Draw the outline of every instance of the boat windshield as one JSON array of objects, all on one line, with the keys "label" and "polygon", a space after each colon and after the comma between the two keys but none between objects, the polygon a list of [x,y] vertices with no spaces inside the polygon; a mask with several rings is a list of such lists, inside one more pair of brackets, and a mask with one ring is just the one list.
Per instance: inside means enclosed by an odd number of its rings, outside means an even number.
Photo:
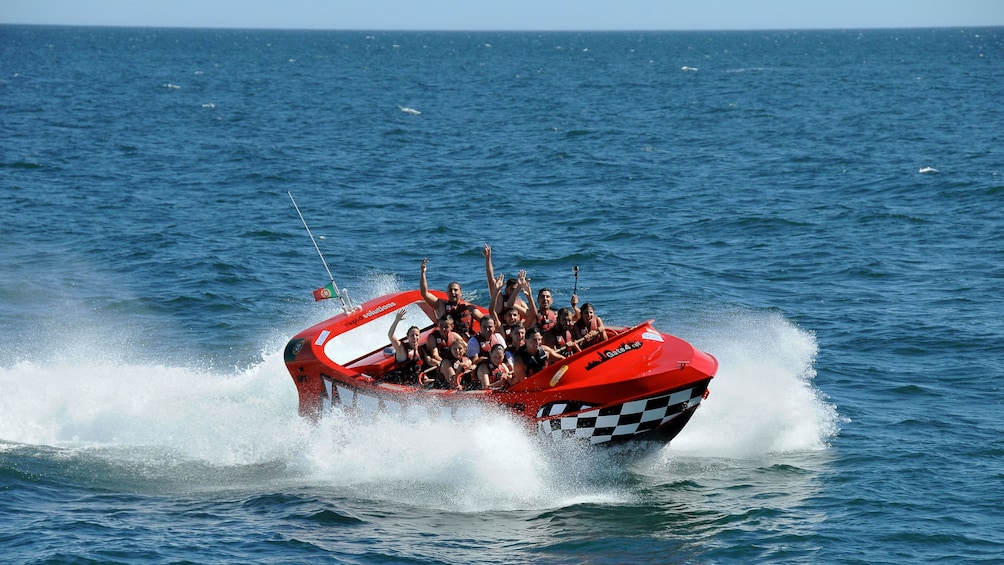
[{"label": "boat windshield", "polygon": [[[331,338],[324,346],[324,353],[331,361],[344,366],[359,358],[389,346],[388,331],[396,313],[401,308],[396,307],[388,309],[365,323]],[[404,306],[407,315],[398,325],[395,336],[403,340],[411,326],[416,326],[423,330],[432,324],[432,320],[427,313],[428,307],[424,301],[418,301]]]}]

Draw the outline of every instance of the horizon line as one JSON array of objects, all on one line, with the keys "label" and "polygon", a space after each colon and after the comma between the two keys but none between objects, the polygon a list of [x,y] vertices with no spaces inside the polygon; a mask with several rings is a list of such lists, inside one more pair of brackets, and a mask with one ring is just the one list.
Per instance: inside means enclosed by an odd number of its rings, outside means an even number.
[{"label": "horizon line", "polygon": [[944,29],[983,29],[1004,28],[1004,24],[994,25],[913,25],[891,26],[833,27],[803,27],[749,28],[738,27],[708,28],[539,28],[516,29],[496,28],[418,28],[396,27],[377,28],[351,27],[340,28],[328,27],[294,27],[195,25],[108,24],[13,22],[0,22],[0,26],[58,27],[137,29],[189,30],[284,31],[351,32],[418,32],[441,33],[573,33],[656,33],[679,32],[745,32],[816,31],[862,31]]}]

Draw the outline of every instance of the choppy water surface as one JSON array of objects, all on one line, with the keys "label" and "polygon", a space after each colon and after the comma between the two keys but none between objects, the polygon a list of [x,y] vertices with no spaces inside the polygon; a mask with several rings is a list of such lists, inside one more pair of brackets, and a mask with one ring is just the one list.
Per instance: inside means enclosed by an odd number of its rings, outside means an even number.
[{"label": "choppy water surface", "polygon": [[[400,562],[627,563],[996,561],[1004,551],[1004,411],[1002,407],[1004,210],[1004,33],[1000,28],[816,32],[645,33],[368,33],[7,27],[0,27],[0,470],[0,546],[10,562]],[[525,269],[563,303],[575,286],[609,324],[648,320],[716,355],[722,367],[696,417],[670,447],[655,451],[545,448],[503,414],[480,421],[355,422],[332,418],[313,428],[297,418],[295,391],[281,360],[281,348],[294,333],[336,312],[336,305],[310,299],[327,276],[285,192],[294,193],[336,278],[357,301],[417,285],[419,261],[428,256],[433,287],[458,279],[474,301],[487,300],[480,247],[492,243],[498,273]]]}]

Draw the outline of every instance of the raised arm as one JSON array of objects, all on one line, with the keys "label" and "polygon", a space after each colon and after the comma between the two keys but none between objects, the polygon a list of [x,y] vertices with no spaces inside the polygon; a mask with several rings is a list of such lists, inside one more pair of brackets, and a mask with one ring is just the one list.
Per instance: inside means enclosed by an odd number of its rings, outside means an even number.
[{"label": "raised arm", "polygon": [[397,312],[395,318],[389,330],[388,335],[390,342],[395,351],[395,357],[399,360],[403,357],[405,357],[402,343],[395,335],[396,330],[401,320],[406,316],[406,309],[402,309]]},{"label": "raised arm", "polygon": [[484,245],[483,254],[485,258],[485,262],[486,276],[488,284],[489,296],[498,290],[498,284],[496,283],[492,259],[492,253],[490,245],[486,242]]},{"label": "raised arm", "polygon": [[396,337],[395,333],[398,326],[400,322],[404,318],[406,314],[406,310],[402,308],[402,309],[397,311],[395,318],[388,332],[388,337],[392,345],[400,344],[400,340]]},{"label": "raised arm", "polygon": [[536,325],[538,321],[538,316],[539,314],[536,305],[536,301],[533,296],[530,284],[530,279],[526,277],[525,271],[520,271],[519,279],[518,279],[521,289],[527,298],[528,308],[525,321],[529,322],[530,326]]},{"label": "raised arm", "polygon": [[[501,293],[501,284],[495,284],[491,294],[491,301],[489,306],[489,310],[496,324],[496,329],[499,330],[502,328],[502,321],[499,315],[499,310],[498,305]],[[503,279],[504,275],[499,275],[498,280],[504,282]]]},{"label": "raised arm", "polygon": [[427,269],[428,259],[424,258],[421,264],[420,271],[420,280],[419,289],[422,296],[426,303],[432,308],[434,312],[439,313],[438,307],[439,299],[430,293],[429,290],[427,280]]}]

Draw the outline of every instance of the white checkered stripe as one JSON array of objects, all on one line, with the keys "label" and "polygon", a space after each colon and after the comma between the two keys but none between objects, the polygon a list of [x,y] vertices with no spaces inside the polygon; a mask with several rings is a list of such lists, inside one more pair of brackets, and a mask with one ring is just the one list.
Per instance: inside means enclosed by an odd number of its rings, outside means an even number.
[{"label": "white checkered stripe", "polygon": [[[594,409],[581,403],[558,402],[543,406],[538,413],[538,418],[550,418],[538,422],[538,430],[541,435],[549,437],[556,442],[570,439],[589,440],[593,445],[627,438],[657,429],[690,408],[698,405],[701,401],[705,388],[703,384],[696,387],[685,389],[668,394],[641,399],[614,406]],[[571,415],[559,416],[567,413]]]},{"label": "white checkered stripe", "polygon": [[484,411],[481,403],[459,403],[442,405],[435,402],[435,397],[417,396],[411,401],[391,398],[377,394],[367,394],[363,391],[346,386],[325,375],[324,380],[326,392],[322,406],[324,414],[330,414],[336,406],[354,416],[373,417],[379,415],[390,415],[405,418],[437,418],[444,414],[456,420],[468,421],[483,417]]}]

